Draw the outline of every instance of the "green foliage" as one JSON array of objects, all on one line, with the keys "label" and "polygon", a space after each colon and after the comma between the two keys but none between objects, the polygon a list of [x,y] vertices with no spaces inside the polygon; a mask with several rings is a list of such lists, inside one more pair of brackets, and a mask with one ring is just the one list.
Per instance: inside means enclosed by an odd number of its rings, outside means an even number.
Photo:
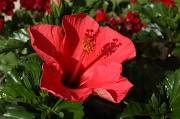
[{"label": "green foliage", "polygon": [[[22,65],[18,67],[13,68],[12,70],[8,72],[7,77],[8,78],[4,81],[6,82],[8,82],[3,85],[3,87],[0,91],[1,95],[0,97],[9,102],[16,103],[21,102],[28,103],[32,103],[32,102],[36,103],[37,101],[37,96],[35,91],[32,87],[36,86],[34,82],[40,82],[34,80],[39,80],[41,69],[42,68],[37,69],[37,68],[31,71],[28,70],[28,68],[32,68],[35,66],[40,67],[40,59],[39,61],[35,58],[30,58],[24,63],[31,62],[32,64],[27,65]],[[30,76],[32,77],[36,77],[32,80],[31,78],[30,80]],[[25,69],[25,71],[23,71],[24,67]],[[22,67],[23,69],[21,69]],[[37,77],[38,76],[38,79]]]},{"label": "green foliage", "polygon": [[180,96],[179,92],[180,88],[180,81],[179,83],[180,75],[180,69],[179,69],[174,72],[168,73],[168,74],[165,80],[157,87],[157,91],[154,91],[154,92],[148,100],[144,102],[140,101],[129,101],[131,102],[127,103],[127,107],[125,109],[118,118],[121,119],[126,119],[127,117],[140,116],[151,116],[152,119],[167,119],[168,117],[171,119],[178,119],[180,115],[179,116],[180,106],[179,107],[180,100]]},{"label": "green foliage", "polygon": [[11,68],[17,65],[19,59],[18,59],[17,55],[12,52],[7,52],[9,53],[4,54],[6,53],[2,54],[0,54],[0,71],[6,74],[7,72],[11,70]]},{"label": "green foliage", "polygon": [[176,43],[175,46],[175,47],[172,52],[172,54],[179,54],[180,52],[180,43]]},{"label": "green foliage", "polygon": [[146,28],[142,29],[137,33],[133,34],[132,39],[136,42],[148,42],[146,43],[157,41],[162,41],[163,39],[164,38],[162,32],[161,34],[161,29],[158,25],[154,24],[149,24]]},{"label": "green foliage", "polygon": [[[137,9],[141,14],[142,12],[142,17],[148,19],[149,21],[149,23],[147,29],[150,29],[147,31],[152,31],[150,32],[151,34],[154,29],[155,33],[151,35],[150,33],[150,37],[155,37],[151,39],[159,40],[159,38],[157,36],[161,35],[161,40],[166,40],[168,41],[173,40],[171,39],[175,37],[173,36],[177,36],[177,32],[175,35],[175,33],[172,33],[172,29],[176,30],[173,32],[176,32],[177,27],[178,25],[177,23],[178,19],[176,15],[177,11],[177,9],[175,7],[171,6],[168,7],[163,4],[163,3],[158,2],[150,3],[152,2],[145,4],[144,3],[142,7],[137,8]],[[157,26],[153,28],[154,27],[148,27],[154,25],[155,25]],[[144,38],[139,38],[142,39]],[[149,34],[148,32],[147,34]]]},{"label": "green foliage", "polygon": [[180,87],[180,69],[179,69],[174,72],[168,75],[165,81],[164,81],[166,88],[168,97],[170,98],[169,103],[170,111],[172,112],[168,113],[168,116],[172,119],[178,119],[180,116],[180,112],[179,114],[180,108],[180,93],[179,95]]},{"label": "green foliage", "polygon": [[26,11],[28,10],[22,9],[18,9],[20,10],[16,10],[12,17],[12,24],[11,24],[13,28],[12,27],[13,31],[18,29],[25,28],[30,25],[32,25],[34,20],[33,17],[32,18],[30,12]]},{"label": "green foliage", "polygon": [[4,40],[0,40],[0,45],[1,49],[0,47],[0,53],[7,52],[15,49],[20,48],[23,46],[23,42],[19,41],[14,41]]},{"label": "green foliage", "polygon": [[32,113],[28,111],[22,107],[13,105],[9,105],[6,107],[7,111],[7,112],[2,115],[4,116],[0,116],[1,119],[34,119],[35,117],[36,116]]},{"label": "green foliage", "polygon": [[47,23],[52,24],[61,25],[61,20],[63,16],[63,15],[67,14],[67,10],[68,6],[67,3],[61,2],[59,6],[58,6],[53,2],[51,6],[52,13],[50,14],[47,12],[45,13],[43,17],[41,22],[43,23]]},{"label": "green foliage", "polygon": [[25,29],[22,29],[18,30],[14,32],[13,33],[12,35],[8,36],[7,41],[6,39],[2,40],[0,40],[0,53],[7,52],[17,49],[21,49],[25,47],[22,46],[24,46],[24,42],[25,44],[29,39],[29,37]]},{"label": "green foliage", "polygon": [[123,113],[122,114],[119,119],[121,119],[134,116],[137,115],[142,115],[140,116],[145,115],[150,115],[154,113],[153,109],[150,104],[146,103],[131,102],[127,105],[127,106]]},{"label": "green foliage", "polygon": [[[37,55],[38,54],[32,54],[28,56],[28,60],[27,61],[22,63],[25,67],[26,69],[25,68],[25,73],[28,74],[29,77],[24,76],[25,79],[30,78],[34,80],[32,81],[35,86],[39,85],[39,78],[41,74],[40,70],[41,72],[41,62],[42,62]],[[28,82],[27,83],[28,85]]]},{"label": "green foliage", "polygon": [[55,107],[54,106],[54,110],[57,112],[61,112],[60,111],[64,113],[64,115],[63,119],[73,119],[71,118],[76,119],[81,119],[84,115],[83,110],[82,112],[83,108],[82,103],[80,102],[64,101],[61,101],[63,102],[59,102],[61,103]]},{"label": "green foliage", "polygon": [[25,43],[29,41],[29,35],[25,29],[23,28],[21,29],[20,29],[16,31],[12,32],[14,33],[8,37],[9,40],[20,41],[24,42]]},{"label": "green foliage", "polygon": [[151,96],[151,98],[146,102],[142,102],[132,101],[127,104],[127,106],[120,116],[119,119],[124,119],[128,117],[139,116],[151,116],[152,119],[164,119],[165,116],[164,113],[166,110],[166,103],[164,102],[162,103],[160,98],[155,95],[155,94],[154,92]]}]

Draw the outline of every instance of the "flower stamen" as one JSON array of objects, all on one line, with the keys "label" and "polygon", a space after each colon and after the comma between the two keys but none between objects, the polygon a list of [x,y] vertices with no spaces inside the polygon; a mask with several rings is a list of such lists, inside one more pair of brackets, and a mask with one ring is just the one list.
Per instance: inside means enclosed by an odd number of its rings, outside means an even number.
[{"label": "flower stamen", "polygon": [[96,43],[96,33],[94,33],[94,30],[90,29],[92,30],[88,29],[87,28],[85,35],[85,36],[82,41],[83,51],[85,51],[87,55],[88,55],[91,50],[92,52],[92,50]]},{"label": "flower stamen", "polygon": [[85,35],[85,36],[82,40],[82,44],[83,50],[82,52],[79,60],[78,63],[75,68],[73,74],[72,74],[70,79],[68,83],[69,86],[72,86],[74,80],[78,72],[83,60],[85,56],[88,56],[90,51],[92,51],[92,50],[96,43],[96,33],[93,32],[95,31],[91,29],[87,29]]}]

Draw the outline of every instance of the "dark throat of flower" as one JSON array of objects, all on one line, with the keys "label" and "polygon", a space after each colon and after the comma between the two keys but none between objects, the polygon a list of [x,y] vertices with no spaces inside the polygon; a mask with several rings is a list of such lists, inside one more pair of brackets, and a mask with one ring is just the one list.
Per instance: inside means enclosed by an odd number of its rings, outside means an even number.
[{"label": "dark throat of flower", "polygon": [[82,62],[86,56],[88,56],[90,51],[92,51],[94,46],[95,46],[96,42],[96,32],[95,34],[94,30],[90,29],[87,29],[84,37],[82,40],[82,46],[83,50],[81,54],[80,58],[71,76],[69,81],[68,82],[68,86],[72,86],[75,81],[76,77],[77,74],[79,70],[82,63]]}]

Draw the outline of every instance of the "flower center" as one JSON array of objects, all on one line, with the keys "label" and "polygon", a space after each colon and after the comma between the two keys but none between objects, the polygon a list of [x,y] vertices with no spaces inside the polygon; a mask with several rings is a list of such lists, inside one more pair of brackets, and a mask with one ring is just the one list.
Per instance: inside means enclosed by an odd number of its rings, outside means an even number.
[{"label": "flower center", "polygon": [[68,80],[68,85],[71,86],[72,86],[72,85],[77,74],[80,67],[85,56],[88,56],[90,51],[92,51],[92,50],[96,43],[96,32],[95,34],[94,30],[90,29],[87,29],[84,37],[82,40],[82,45],[83,49],[79,60],[71,76],[69,82]]}]

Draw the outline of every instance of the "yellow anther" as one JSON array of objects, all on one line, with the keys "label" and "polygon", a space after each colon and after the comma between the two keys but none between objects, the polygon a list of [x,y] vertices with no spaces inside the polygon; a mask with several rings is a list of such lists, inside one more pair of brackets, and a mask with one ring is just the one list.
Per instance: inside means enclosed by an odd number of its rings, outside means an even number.
[{"label": "yellow anther", "polygon": [[83,51],[87,51],[85,52],[88,53],[91,51],[92,51],[92,50],[96,43],[96,37],[95,39],[96,33],[95,35],[94,30],[90,29],[87,29],[85,35],[85,36],[82,41]]}]

